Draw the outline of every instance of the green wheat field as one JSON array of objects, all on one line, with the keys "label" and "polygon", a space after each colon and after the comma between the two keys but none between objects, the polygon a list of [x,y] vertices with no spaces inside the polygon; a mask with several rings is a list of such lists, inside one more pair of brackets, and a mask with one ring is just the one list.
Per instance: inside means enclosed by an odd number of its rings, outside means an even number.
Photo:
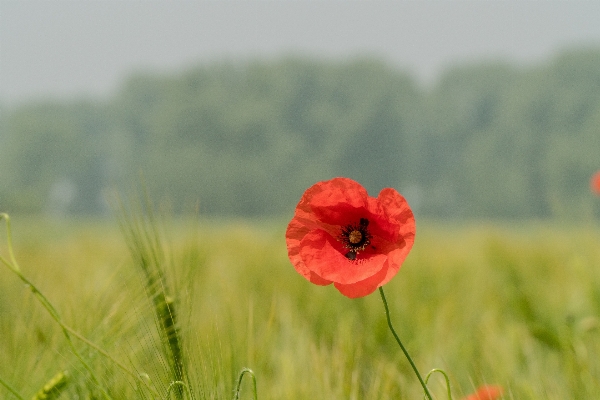
[{"label": "green wheat field", "polygon": [[[423,399],[423,391],[387,327],[383,305],[377,293],[353,301],[340,295],[333,287],[318,287],[304,280],[288,262],[284,236],[287,220],[249,220],[157,219],[151,222],[137,219],[58,221],[13,216],[11,220],[14,255],[22,272],[51,303],[62,322],[98,348],[70,334],[71,341],[39,301],[35,292],[4,264],[0,265],[0,399],[232,399],[242,368],[254,370],[258,400],[329,399]],[[580,225],[554,222],[477,222],[468,223],[417,221],[416,243],[399,273],[385,288],[394,327],[423,375],[437,367],[448,373],[454,398],[459,399],[484,383],[504,386],[504,399],[600,399],[600,223],[591,221]],[[442,375],[433,375],[428,384],[437,400],[447,398]],[[254,399],[251,375],[244,374],[239,399]],[[5,221],[1,221],[0,256],[10,261]],[[44,386],[59,382],[55,391],[44,392]],[[167,306],[172,319],[160,317]],[[179,379],[187,384],[169,386]]]}]

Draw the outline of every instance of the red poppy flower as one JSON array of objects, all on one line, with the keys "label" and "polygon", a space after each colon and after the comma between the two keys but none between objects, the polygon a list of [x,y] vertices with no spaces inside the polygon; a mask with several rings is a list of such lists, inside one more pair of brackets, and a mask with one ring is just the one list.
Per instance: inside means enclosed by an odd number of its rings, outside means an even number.
[{"label": "red poppy flower", "polygon": [[366,296],[389,281],[398,271],[414,243],[415,231],[415,222],[413,214],[407,202],[396,190],[389,188],[382,189],[377,198],[369,196],[367,192],[359,183],[347,178],[336,178],[317,183],[306,190],[296,208],[294,217],[289,224],[286,233],[286,239],[289,258],[297,271],[309,281],[318,285],[327,285],[333,282],[335,287],[344,295],[351,298]]},{"label": "red poppy flower", "polygon": [[478,388],[476,392],[462,399],[465,400],[496,400],[501,398],[504,389],[500,386],[489,385],[485,385]]},{"label": "red poppy flower", "polygon": [[597,171],[592,177],[590,181],[590,187],[593,193],[600,196],[600,171]]}]

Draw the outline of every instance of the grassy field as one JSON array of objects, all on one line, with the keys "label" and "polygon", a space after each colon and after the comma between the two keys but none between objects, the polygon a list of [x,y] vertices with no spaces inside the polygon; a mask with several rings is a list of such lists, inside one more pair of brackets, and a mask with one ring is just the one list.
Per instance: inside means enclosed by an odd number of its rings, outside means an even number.
[{"label": "grassy field", "polygon": [[[600,228],[592,223],[581,226],[531,222],[451,224],[417,221],[416,244],[399,274],[385,287],[394,326],[423,375],[433,368],[442,368],[449,374],[455,399],[460,399],[482,383],[499,384],[506,388],[504,399],[600,399]],[[284,235],[287,220],[262,222],[235,221],[173,222],[160,229],[163,245],[148,259],[157,261],[165,275],[159,289],[173,299],[186,381],[193,399],[231,399],[239,371],[246,366],[256,373],[259,399],[378,399],[422,399],[422,389],[388,330],[381,300],[377,293],[353,301],[342,296],[332,287],[315,287],[297,274],[287,259]],[[65,324],[111,355],[112,359],[70,334],[73,346],[27,286],[5,266],[0,264],[0,377],[1,399],[19,399],[6,386],[29,400],[56,374],[66,370],[68,378],[59,399],[107,399],[166,398],[173,376],[168,343],[159,335],[161,323],[151,296],[157,292],[131,254],[116,221],[40,221],[14,216],[12,220],[15,255],[23,273],[50,300]],[[429,385],[437,399],[445,399],[444,380],[434,374]],[[251,380],[244,378],[240,399],[252,399]],[[0,255],[8,259],[5,230],[2,225]],[[88,367],[75,356],[74,347]],[[176,398],[178,385],[169,396]],[[153,398],[147,386],[157,391]]]}]

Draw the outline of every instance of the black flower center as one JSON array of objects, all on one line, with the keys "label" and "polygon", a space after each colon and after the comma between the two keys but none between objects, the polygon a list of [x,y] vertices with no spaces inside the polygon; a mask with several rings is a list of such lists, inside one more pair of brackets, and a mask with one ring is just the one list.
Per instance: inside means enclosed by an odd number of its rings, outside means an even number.
[{"label": "black flower center", "polygon": [[368,230],[369,221],[365,218],[361,218],[358,224],[350,224],[343,227],[339,238],[343,245],[348,251],[344,256],[350,260],[354,260],[359,251],[363,251],[370,243],[371,236]]}]

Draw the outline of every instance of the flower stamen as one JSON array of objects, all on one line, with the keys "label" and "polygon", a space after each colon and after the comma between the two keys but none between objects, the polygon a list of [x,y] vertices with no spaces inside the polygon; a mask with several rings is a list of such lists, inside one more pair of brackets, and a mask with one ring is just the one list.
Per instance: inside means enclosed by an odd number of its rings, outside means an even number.
[{"label": "flower stamen", "polygon": [[362,239],[363,236],[361,232],[357,230],[354,230],[350,232],[348,236],[348,239],[351,244],[355,244],[359,243]]},{"label": "flower stamen", "polygon": [[370,240],[372,237],[368,230],[369,221],[365,218],[361,218],[358,224],[349,224],[342,228],[341,234],[339,237],[345,248],[349,250],[344,256],[350,260],[355,260],[358,252],[362,251],[370,244]]}]

